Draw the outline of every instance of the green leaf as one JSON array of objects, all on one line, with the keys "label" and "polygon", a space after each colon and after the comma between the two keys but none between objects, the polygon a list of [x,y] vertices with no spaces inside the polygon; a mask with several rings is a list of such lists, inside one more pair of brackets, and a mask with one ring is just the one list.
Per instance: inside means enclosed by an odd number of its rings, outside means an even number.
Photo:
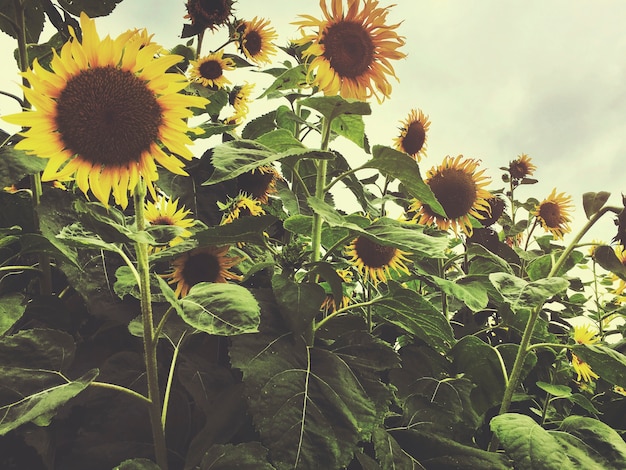
[{"label": "green leaf", "polygon": [[499,440],[507,455],[515,462],[516,468],[550,470],[563,470],[573,468],[572,463],[555,438],[540,426],[530,417],[515,413],[506,413],[493,418],[490,423],[490,428]]},{"label": "green leaf", "polygon": [[552,384],[540,381],[535,384],[541,389],[553,396],[563,398],[570,397],[572,394],[572,389],[569,387],[564,385]]},{"label": "green leaf", "polygon": [[117,244],[105,242],[98,234],[88,231],[79,221],[63,228],[57,236],[61,240],[62,240],[68,245],[76,247],[89,248],[115,252],[118,253],[122,250]]},{"label": "green leaf", "polygon": [[[45,20],[44,12],[38,0],[26,0],[20,3],[23,3],[26,31],[26,43],[35,43],[39,42],[39,38],[44,26]],[[15,2],[8,0],[0,1],[1,12],[7,17],[12,19],[16,18]],[[12,38],[17,39],[19,34],[7,19],[0,15],[0,30],[11,36]]]},{"label": "green leaf", "polygon": [[379,428],[374,431],[372,439],[377,460],[379,461],[383,469],[418,469],[423,468],[418,461],[409,454],[403,450],[395,439],[387,430]]},{"label": "green leaf", "polygon": [[607,245],[600,245],[595,248],[593,256],[594,260],[603,268],[619,276],[622,280],[626,280],[626,267],[617,257],[613,248]]},{"label": "green leaf", "polygon": [[286,276],[282,274],[277,274],[272,277],[272,288],[276,297],[281,315],[292,332],[296,335],[302,334],[320,312],[320,307],[326,296],[324,290],[319,284],[304,282],[299,283],[291,280]]},{"label": "green leaf", "polygon": [[541,306],[547,300],[551,297],[566,290],[570,282],[563,278],[555,277],[541,279],[528,283],[522,279],[507,273],[493,273],[488,276],[490,280],[503,297],[511,306],[514,311],[526,310]]},{"label": "green leaf", "polygon": [[[2,161],[2,165],[0,165],[0,188],[17,183],[26,176],[38,173],[44,170],[48,159],[41,158],[16,149],[13,146],[5,145],[0,148],[0,161]],[[2,20],[0,16],[0,25]]]},{"label": "green leaf", "polygon": [[390,282],[388,294],[373,303],[373,310],[380,320],[396,325],[405,331],[419,338],[431,347],[441,353],[447,353],[455,342],[452,329],[444,315],[423,296],[412,290],[404,288],[394,282]]},{"label": "green leaf", "polygon": [[254,244],[264,246],[266,241],[264,233],[268,228],[279,220],[273,215],[262,215],[260,216],[239,218],[230,223],[223,225],[210,227],[207,229],[197,232],[194,236],[198,241],[201,246],[212,245],[217,246],[227,244],[233,244],[241,242]]},{"label": "green leaf", "polygon": [[509,262],[493,253],[482,246],[477,244],[470,244],[467,250],[467,254],[470,268],[468,274],[472,275],[473,274],[484,275],[496,272],[505,272],[509,274],[513,274],[513,271]]},{"label": "green leaf", "polygon": [[626,467],[626,444],[623,439],[616,431],[606,424],[596,419],[581,416],[571,415],[562,422],[559,429],[568,433],[580,440],[596,452],[591,455],[602,462],[595,468],[612,469],[618,470]]},{"label": "green leaf", "polygon": [[148,459],[142,458],[132,459],[126,460],[114,468],[113,470],[160,470],[160,467],[152,461]]},{"label": "green leaf", "polygon": [[259,306],[253,295],[245,288],[234,284],[201,282],[193,286],[187,295],[180,302],[182,309],[182,318],[191,326],[202,332],[214,335],[229,336],[257,332],[259,324]]},{"label": "green leaf", "polygon": [[367,147],[367,139],[365,135],[365,124],[361,115],[341,115],[333,120],[331,126],[331,130],[340,135],[348,139],[367,151],[370,151]]},{"label": "green leaf", "polygon": [[297,234],[309,236],[311,233],[313,220],[312,216],[297,214],[287,218],[283,222],[283,227],[287,230],[295,234]]},{"label": "green leaf", "polygon": [[372,149],[372,154],[373,158],[362,167],[367,168],[377,168],[383,175],[398,179],[403,184],[410,195],[423,203],[428,205],[435,213],[444,216],[445,212],[443,208],[432,192],[430,188],[423,180],[421,176],[418,164],[411,157],[404,153],[389,147],[375,145]]},{"label": "green leaf", "polygon": [[0,336],[5,334],[22,316],[26,308],[25,297],[20,293],[10,293],[0,297]]},{"label": "green leaf", "polygon": [[583,206],[585,214],[588,219],[590,218],[602,208],[609,198],[611,193],[605,191],[601,191],[597,193],[593,192],[587,192],[583,193]]},{"label": "green leaf", "polygon": [[590,365],[593,371],[599,375],[602,379],[612,384],[626,388],[626,356],[617,351],[606,346],[594,344],[592,345],[579,344],[572,346],[572,352],[577,356]]},{"label": "green leaf", "polygon": [[256,139],[257,142],[277,152],[285,152],[291,149],[301,149],[305,146],[297,139],[293,135],[290,131],[283,129],[277,129],[266,133]]},{"label": "green leaf", "polygon": [[69,248],[55,238],[51,240],[41,235],[33,233],[25,233],[20,238],[20,243],[21,247],[20,252],[22,254],[35,253],[45,253],[55,258],[57,262],[68,262],[77,267],[79,266],[77,254],[75,250]]},{"label": "green leaf", "polygon": [[[555,261],[554,254],[550,254],[542,255],[532,260],[528,265],[527,270],[528,276],[531,281],[535,281],[548,276],[552,268]],[[577,264],[583,260],[585,256],[580,251],[573,251],[563,264],[559,269],[555,276],[564,276],[570,269],[574,268]]]},{"label": "green leaf", "polygon": [[466,276],[452,281],[437,277],[430,278],[440,287],[443,292],[460,300],[469,308],[474,312],[482,311],[487,305],[489,300],[484,283],[474,277]]},{"label": "green leaf", "polygon": [[59,4],[66,10],[75,16],[79,16],[81,12],[85,12],[90,17],[94,17],[105,16],[111,13],[122,0],[100,0],[96,1],[90,0],[59,0]]},{"label": "green leaf", "polygon": [[345,99],[336,95],[335,96],[313,97],[306,98],[300,101],[300,106],[308,107],[317,110],[327,121],[332,121],[339,116],[344,115],[367,115],[371,114],[371,108],[369,104],[360,100]]},{"label": "green leaf", "polygon": [[471,391],[472,404],[479,415],[483,415],[488,410],[501,402],[505,387],[505,380],[503,366],[497,350],[474,336],[466,336],[457,342],[450,352],[456,372],[465,374],[477,387]]},{"label": "green leaf", "polygon": [[286,70],[276,78],[274,82],[257,98],[258,100],[267,96],[274,95],[278,92],[287,90],[291,90],[303,87],[307,85],[306,72],[306,68],[305,64],[300,64],[300,65]]},{"label": "green leaf", "polygon": [[196,127],[203,130],[203,133],[199,135],[192,133],[189,134],[191,140],[204,139],[208,138],[214,135],[218,135],[230,132],[236,128],[238,124],[226,124],[216,123],[209,121],[196,126]]},{"label": "green leaf", "polygon": [[215,444],[209,449],[203,458],[199,468],[201,470],[229,470],[233,469],[244,470],[271,470],[275,468],[267,461],[267,449],[257,442],[246,442],[235,445],[231,444]]}]

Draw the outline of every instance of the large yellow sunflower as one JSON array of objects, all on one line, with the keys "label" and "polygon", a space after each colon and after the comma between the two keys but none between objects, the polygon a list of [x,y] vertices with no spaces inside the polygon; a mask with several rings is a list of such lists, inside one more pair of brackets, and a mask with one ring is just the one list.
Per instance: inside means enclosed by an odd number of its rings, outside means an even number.
[{"label": "large yellow sunflower", "polygon": [[[299,15],[303,19],[294,23],[299,26],[302,36],[296,43],[302,45],[310,44],[303,54],[307,58],[314,57],[308,67],[312,85],[317,86],[327,95],[334,95],[338,93],[343,97],[364,100],[374,95],[379,101],[390,96],[391,86],[388,80],[388,75],[397,79],[391,61],[403,58],[407,55],[397,50],[406,42],[395,31],[400,24],[387,25],[386,21],[389,8],[378,8],[378,0],[364,0],[361,10],[361,0],[348,0],[347,11],[344,11],[343,0],[333,0],[330,11],[326,4],[326,0],[319,0],[325,19],[318,19],[309,15]],[[314,28],[313,32],[307,34],[304,28]]]},{"label": "large yellow sunflower", "polygon": [[394,139],[396,149],[405,152],[418,162],[426,155],[427,141],[427,134],[430,124],[428,117],[420,110],[412,109],[406,120],[402,121],[402,126],[400,129],[400,135]]},{"label": "large yellow sunflower", "polygon": [[165,72],[169,68],[180,61],[182,57],[175,55],[154,56],[162,47],[142,40],[129,40],[129,33],[122,34],[116,39],[99,37],[93,20],[83,13],[80,18],[83,38],[81,43],[72,29],[72,38],[62,48],[59,55],[54,50],[51,64],[52,72],[45,69],[35,60],[31,69],[23,73],[32,86],[24,89],[25,96],[37,110],[4,117],[6,121],[29,128],[15,147],[49,160],[42,176],[43,181],[76,179],[79,188],[86,194],[89,189],[102,204],[108,204],[111,192],[119,205],[127,207],[128,191],[132,193],[141,176],[154,196],[153,182],[158,178],[155,161],[174,173],[185,175],[184,164],[170,152],[187,159],[193,158],[187,146],[192,143],[186,133],[189,129],[185,120],[193,114],[189,108],[206,106],[208,100],[178,93],[187,83],[183,75]]},{"label": "large yellow sunflower", "polygon": [[488,201],[492,194],[484,188],[491,180],[483,174],[485,170],[478,171],[479,161],[459,155],[455,159],[447,155],[440,166],[434,167],[427,172],[425,181],[428,185],[445,211],[447,218],[432,211],[431,207],[414,199],[408,210],[417,214],[412,219],[423,225],[435,225],[442,230],[449,230],[451,226],[456,234],[459,228],[470,237],[473,232],[470,216],[480,219],[484,218],[485,214],[490,214],[490,205]]},{"label": "large yellow sunflower", "polygon": [[521,179],[532,175],[537,168],[532,162],[531,158],[525,154],[521,154],[514,160],[509,163],[508,171],[511,177],[515,179]]},{"label": "large yellow sunflower", "polygon": [[270,21],[262,18],[255,17],[250,21],[241,20],[236,29],[239,34],[239,48],[246,58],[258,64],[270,63],[270,56],[277,52],[277,48],[272,42],[279,38],[274,28],[269,27]]},{"label": "large yellow sunflower", "polygon": [[228,257],[229,246],[217,247],[209,246],[196,248],[175,259],[172,263],[173,271],[165,276],[169,284],[176,284],[175,293],[177,297],[183,297],[187,295],[191,287],[201,282],[225,283],[229,280],[235,280],[240,281],[242,277],[229,271],[230,268],[238,264],[242,259],[238,257]]},{"label": "large yellow sunflower", "polygon": [[571,230],[569,223],[571,222],[570,211],[573,207],[571,203],[571,196],[566,196],[565,193],[556,194],[556,188],[554,188],[549,196],[536,207],[533,213],[546,231],[552,233],[554,237],[562,239],[564,234]]},{"label": "large yellow sunflower", "polygon": [[[195,221],[187,217],[191,212],[183,207],[178,208],[178,200],[172,200],[163,196],[159,196],[155,202],[146,201],[144,215],[147,222],[151,225],[162,225],[175,226],[184,229],[181,233],[169,242],[169,246],[174,246],[182,242],[184,238],[190,237],[191,233],[188,229],[194,225]],[[154,251],[158,251],[160,247],[156,247]]]},{"label": "large yellow sunflower", "polygon": [[207,87],[223,88],[227,84],[231,83],[224,74],[224,71],[233,71],[236,67],[232,59],[223,57],[224,50],[219,51],[212,53],[196,61],[190,61],[192,68],[190,72],[190,76],[192,80],[198,82]]},{"label": "large yellow sunflower", "polygon": [[276,183],[283,178],[273,166],[262,166],[237,176],[236,180],[240,190],[250,195],[264,204],[268,203],[270,195],[277,193]]},{"label": "large yellow sunflower", "polygon": [[409,271],[405,263],[411,261],[405,257],[410,254],[392,246],[382,245],[362,235],[352,240],[352,241],[345,251],[346,255],[350,257],[349,262],[357,268],[366,281],[371,281],[375,286],[380,282],[386,282],[391,275],[391,270],[396,272],[402,271],[409,275]]}]

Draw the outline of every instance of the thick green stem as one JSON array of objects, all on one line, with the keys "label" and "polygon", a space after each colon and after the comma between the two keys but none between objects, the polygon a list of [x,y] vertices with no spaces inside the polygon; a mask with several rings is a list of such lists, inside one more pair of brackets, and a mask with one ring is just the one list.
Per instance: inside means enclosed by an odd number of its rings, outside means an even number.
[{"label": "thick green stem", "polygon": [[[155,333],[151,299],[150,282],[150,274],[148,258],[148,245],[138,241],[135,246],[137,261],[137,270],[139,274],[140,303],[142,316],[143,334],[144,356],[148,389],[148,398],[150,402],[149,412],[155,449],[156,464],[163,470],[168,470],[167,448],[165,438],[165,430],[161,420],[163,412],[161,403],[158,376],[157,350],[158,338]],[[144,207],[146,192],[145,182],[141,178],[134,192],[135,220],[138,231],[143,231],[146,226]]]},{"label": "thick green stem", "polygon": [[[529,352],[533,349],[530,343],[534,329],[543,305],[539,305],[533,309],[530,315],[521,339],[519,347],[509,379],[509,383],[506,387],[498,414],[503,414],[509,411],[512,400],[513,394],[520,384],[520,380],[526,358]],[[578,244],[582,238],[589,230],[605,213],[611,211],[619,214],[621,208],[607,207],[601,209],[592,216],[563,252],[553,266],[546,278],[555,277],[571,253]],[[489,445],[489,450],[496,451],[499,443],[495,435]]]}]

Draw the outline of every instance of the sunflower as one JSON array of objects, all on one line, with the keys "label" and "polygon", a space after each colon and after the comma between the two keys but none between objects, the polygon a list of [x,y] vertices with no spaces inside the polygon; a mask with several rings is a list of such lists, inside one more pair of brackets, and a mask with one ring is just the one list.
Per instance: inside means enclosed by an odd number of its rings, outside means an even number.
[{"label": "sunflower", "polygon": [[530,157],[525,154],[521,154],[514,160],[509,163],[508,171],[511,177],[515,179],[521,179],[532,175],[537,168],[532,162]]},{"label": "sunflower", "polygon": [[346,255],[350,257],[348,261],[358,269],[366,281],[371,281],[375,286],[380,282],[386,282],[388,277],[391,277],[391,269],[395,272],[402,271],[409,275],[409,271],[405,263],[411,261],[404,256],[410,254],[392,246],[382,245],[362,235],[352,240],[352,241],[345,251]]},{"label": "sunflower", "polygon": [[403,121],[400,130],[400,135],[394,139],[395,144],[395,148],[406,153],[418,162],[425,156],[427,139],[427,134],[430,124],[428,116],[424,115],[422,111],[413,109],[407,118]]},{"label": "sunflower", "polygon": [[[339,303],[336,302],[330,287],[327,283],[322,283],[322,286],[326,289],[327,294],[320,308],[320,310],[326,314],[329,314],[339,309],[346,308],[349,304],[351,300],[348,289],[344,285],[343,288],[342,297]],[[341,279],[343,284],[349,284],[353,282],[353,275],[352,271],[344,269],[338,269],[336,272]]]},{"label": "sunflower", "polygon": [[230,198],[228,202],[224,204],[218,202],[219,208],[224,211],[220,225],[224,225],[230,223],[236,219],[247,216],[259,216],[265,214],[265,212],[261,205],[261,201],[252,198],[248,195],[244,193],[240,193],[236,198]]},{"label": "sunflower", "polygon": [[196,61],[190,61],[192,68],[190,74],[192,80],[200,83],[206,87],[211,87],[222,88],[227,84],[232,83],[224,76],[224,71],[233,71],[236,67],[232,59],[223,57],[223,49],[202,58]]},{"label": "sunflower", "polygon": [[[155,202],[146,201],[144,214],[146,222],[151,225],[172,226],[179,227],[183,229],[178,236],[169,241],[169,246],[174,246],[182,242],[184,238],[191,236],[191,232],[185,229],[192,227],[195,223],[193,219],[187,218],[190,212],[183,207],[178,208],[178,199],[173,201],[169,198],[159,196]],[[160,247],[156,247],[154,251],[158,251]]]},{"label": "sunflower", "polygon": [[228,270],[243,260],[238,257],[228,257],[229,246],[218,247],[212,246],[196,248],[175,259],[172,263],[173,271],[165,276],[169,284],[176,284],[175,293],[177,297],[185,297],[193,286],[201,282],[225,283],[229,280],[234,280],[241,281],[242,277],[232,273]]},{"label": "sunflower", "polygon": [[255,17],[250,21],[241,20],[235,29],[238,33],[239,50],[250,60],[258,64],[270,63],[270,56],[277,52],[277,47],[271,42],[276,40],[278,36],[274,28],[269,27],[270,21],[262,18]]},{"label": "sunflower", "polygon": [[24,88],[25,96],[37,110],[4,117],[8,122],[30,128],[21,134],[25,137],[15,147],[49,160],[42,176],[43,181],[76,179],[79,188],[86,194],[89,190],[106,206],[112,193],[117,203],[124,207],[128,205],[128,192],[133,192],[141,177],[146,181],[151,192],[155,196],[152,182],[158,179],[156,162],[175,174],[185,175],[184,164],[170,152],[189,160],[193,155],[187,147],[193,141],[185,134],[189,129],[185,120],[192,115],[191,107],[205,107],[207,99],[177,93],[186,86],[185,76],[164,71],[181,60],[177,55],[154,56],[162,47],[153,43],[145,45],[143,40],[129,40],[128,32],[113,40],[108,36],[101,40],[97,33],[94,21],[82,12],[80,19],[83,39],[81,44],[72,29],[72,39],[63,46],[59,55],[54,50],[51,64],[52,72],[45,69],[35,60],[31,69],[23,73],[33,88]]},{"label": "sunflower", "polygon": [[[406,43],[395,31],[400,24],[390,25],[385,24],[389,8],[378,8],[378,0],[364,0],[361,10],[361,0],[348,0],[347,11],[344,11],[343,0],[333,0],[331,10],[326,6],[326,0],[319,0],[325,19],[320,19],[307,15],[299,15],[303,19],[294,23],[299,26],[302,37],[294,42],[299,45],[308,45],[303,54],[305,58],[314,57],[309,66],[309,77],[315,76],[311,81],[312,85],[317,86],[327,95],[334,95],[338,93],[343,97],[364,100],[374,95],[379,102],[390,96],[391,88],[387,74],[397,79],[391,61],[403,58],[407,55],[397,50]],[[304,28],[313,28],[313,32],[307,34]]]},{"label": "sunflower", "polygon": [[233,87],[229,94],[229,104],[234,108],[235,112],[227,121],[232,123],[239,124],[247,115],[249,111],[248,104],[252,102],[250,96],[254,87],[254,84],[248,84],[247,82],[243,85]]},{"label": "sunflower", "polygon": [[240,190],[250,195],[257,200],[264,204],[268,203],[270,195],[277,193],[276,185],[277,181],[283,178],[273,166],[261,166],[249,172],[243,173],[236,178]]},{"label": "sunflower", "polygon": [[503,214],[506,207],[506,201],[499,196],[493,195],[486,200],[489,205],[489,211],[478,211],[482,217],[480,220],[481,224],[485,227],[489,227],[497,222]]},{"label": "sunflower", "polygon": [[[588,325],[578,325],[573,327],[573,339],[578,344],[596,344],[599,340],[592,328]],[[581,377],[585,382],[591,382],[592,378],[600,378],[597,374],[593,372],[589,365],[574,354],[572,354],[572,365],[577,375],[577,381],[581,381]]]},{"label": "sunflower", "polygon": [[470,237],[473,232],[470,216],[481,219],[490,212],[489,198],[493,196],[483,188],[489,184],[489,177],[483,176],[484,170],[477,171],[480,161],[473,159],[465,159],[461,154],[455,158],[446,155],[442,164],[428,171],[426,182],[445,211],[447,218],[432,211],[431,207],[414,199],[408,210],[417,214],[412,218],[420,224],[427,225],[435,224],[440,230],[448,230],[451,226],[456,234],[460,228]]},{"label": "sunflower", "polygon": [[188,14],[183,17],[191,20],[192,24],[203,30],[207,28],[213,30],[222,25],[226,24],[232,13],[233,0],[189,0],[186,5]]},{"label": "sunflower", "polygon": [[569,213],[572,207],[571,200],[571,196],[566,196],[565,193],[556,194],[556,188],[554,188],[549,196],[536,207],[533,213],[546,231],[552,233],[554,237],[562,239],[564,234],[571,230],[570,225],[571,219]]},{"label": "sunflower", "polygon": [[[618,281],[619,283],[617,288],[613,292],[617,297],[616,301],[622,302],[626,301],[624,291],[626,291],[626,281],[625,281],[615,274],[611,274],[611,279],[613,282]],[[626,250],[620,245],[614,246],[614,251],[616,256],[622,265],[626,266]]]}]

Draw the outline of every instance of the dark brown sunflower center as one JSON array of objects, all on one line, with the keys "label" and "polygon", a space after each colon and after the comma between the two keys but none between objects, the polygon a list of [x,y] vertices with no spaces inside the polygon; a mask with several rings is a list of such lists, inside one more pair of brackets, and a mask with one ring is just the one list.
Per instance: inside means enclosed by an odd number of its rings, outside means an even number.
[{"label": "dark brown sunflower center", "polygon": [[389,265],[396,255],[397,249],[394,247],[381,245],[365,237],[358,237],[354,245],[356,253],[363,263],[364,267],[375,268],[383,268]]},{"label": "dark brown sunflower center", "polygon": [[414,155],[418,153],[422,148],[425,142],[426,137],[426,133],[424,128],[421,122],[412,122],[408,127],[405,135],[402,140],[402,146],[405,152],[410,155]]},{"label": "dark brown sunflower center", "polygon": [[150,221],[151,225],[176,225],[176,224],[172,218],[168,216],[158,216],[154,220]]},{"label": "dark brown sunflower center", "polygon": [[189,257],[186,261],[182,270],[182,277],[186,284],[191,287],[201,282],[217,282],[221,274],[221,266],[218,257],[209,253],[198,253]]},{"label": "dark brown sunflower center", "polygon": [[124,166],[140,160],[141,154],[149,149],[158,136],[160,127],[163,121],[163,112],[153,92],[146,86],[146,82],[140,79],[130,72],[111,67],[100,67],[82,71],[69,81],[57,100],[56,124],[65,147],[94,165],[115,166]]},{"label": "dark brown sunflower center", "polygon": [[262,51],[262,47],[263,43],[262,38],[259,32],[253,30],[248,32],[245,36],[244,43],[245,41],[245,47],[249,54],[253,57],[260,53]]},{"label": "dark brown sunflower center", "polygon": [[256,199],[258,199],[267,196],[275,177],[272,173],[263,173],[259,171],[240,174],[237,178],[238,185],[240,190],[252,195]]},{"label": "dark brown sunflower center", "polygon": [[215,60],[204,61],[201,65],[200,63],[199,69],[200,75],[204,78],[209,80],[213,80],[217,79],[223,75],[223,70],[222,66],[220,62]]},{"label": "dark brown sunflower center", "polygon": [[558,204],[553,202],[545,202],[540,205],[539,216],[543,219],[546,225],[551,228],[558,228],[562,221],[561,212],[560,208]]},{"label": "dark brown sunflower center", "polygon": [[428,182],[428,184],[439,202],[443,207],[449,219],[455,219],[468,214],[472,208],[477,198],[477,188],[471,174],[456,168],[447,168],[432,176]]},{"label": "dark brown sunflower center", "polygon": [[375,47],[371,37],[363,25],[356,22],[341,21],[329,26],[320,42],[324,45],[325,51],[323,55],[329,61],[331,66],[339,76],[349,78],[354,78],[362,76],[369,68],[374,60]]}]

